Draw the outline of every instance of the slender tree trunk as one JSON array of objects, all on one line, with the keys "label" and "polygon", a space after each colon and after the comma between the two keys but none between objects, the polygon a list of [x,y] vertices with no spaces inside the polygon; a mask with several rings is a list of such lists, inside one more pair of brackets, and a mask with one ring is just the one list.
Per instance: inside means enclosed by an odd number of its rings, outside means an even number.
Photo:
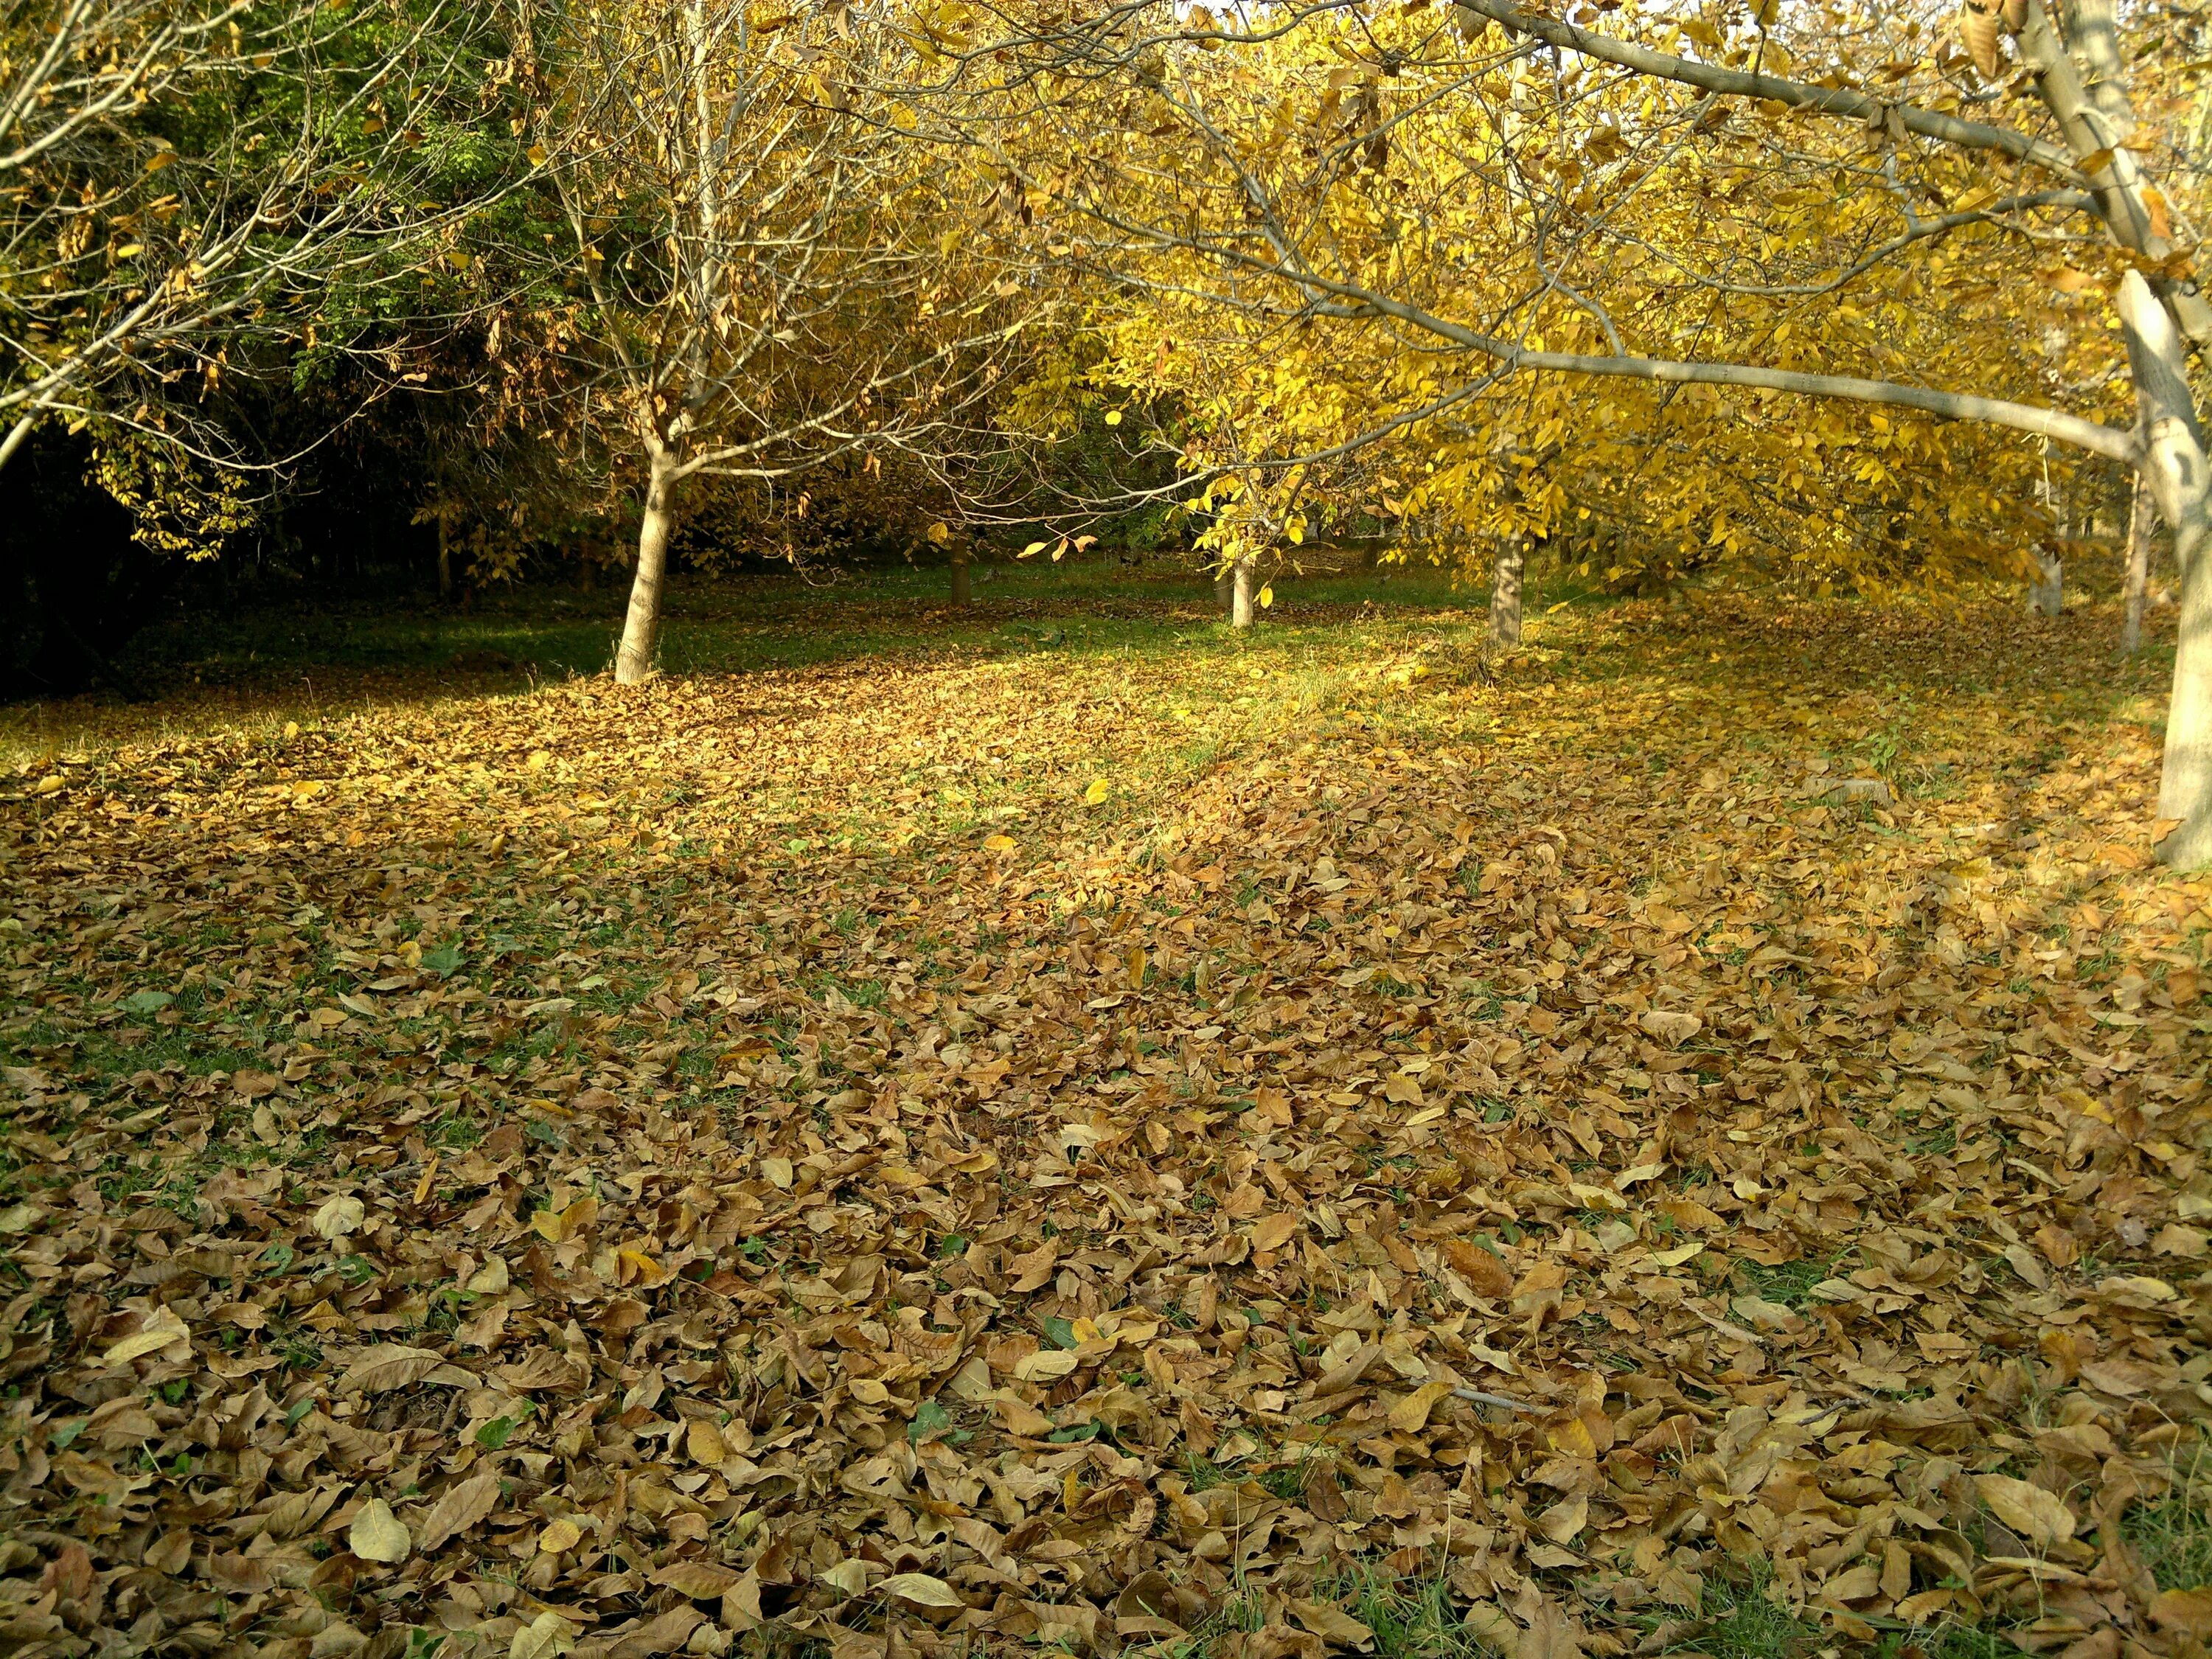
[{"label": "slender tree trunk", "polygon": [[2030,606],[2040,615],[2056,617],[2063,611],[2063,574],[2062,556],[2053,549],[2038,546],[2033,554],[2039,571],[2039,577],[2029,585]]},{"label": "slender tree trunk", "polygon": [[956,543],[951,550],[951,601],[955,605],[966,606],[971,603],[970,551],[964,543]]},{"label": "slender tree trunk", "polygon": [[2174,678],[2169,702],[2158,818],[2176,821],[2175,826],[2156,846],[2160,860],[2179,868],[2195,869],[2212,863],[2212,559],[2203,546],[2203,507],[2199,501],[2199,547],[2183,574]]},{"label": "slender tree trunk", "polygon": [[1528,538],[1517,532],[1507,538],[1497,553],[1489,602],[1489,635],[1492,644],[1504,647],[1518,647],[1522,637],[1522,593]]},{"label": "slender tree trunk", "polygon": [[2051,541],[2035,545],[2030,550],[2039,574],[2029,582],[2027,597],[2030,608],[2039,615],[2056,617],[2063,609],[2063,580],[2062,546],[2066,529],[2064,508],[2061,495],[2049,478],[2046,464],[2045,476],[2036,491],[2050,519]]},{"label": "slender tree trunk", "polygon": [[2122,642],[2123,653],[2132,654],[2140,649],[2155,510],[2147,485],[2139,476],[2133,484],[2128,529],[2128,552],[2124,593],[2125,607]]},{"label": "slender tree trunk", "polygon": [[666,554],[672,527],[676,457],[665,447],[656,443],[651,447],[648,481],[639,538],[638,559],[614,674],[618,684],[637,684],[649,678],[653,672],[661,617]]},{"label": "slender tree trunk", "polygon": [[2212,476],[2187,377],[2184,348],[2172,319],[2139,271],[2130,270],[2122,277],[2116,301],[2129,351],[2144,442],[2140,474],[2172,533],[2181,590],[2175,671],[2169,703],[2157,817],[2173,826],[2155,845],[2160,859],[2176,867],[2192,868],[2212,862]]},{"label": "slender tree trunk", "polygon": [[1232,567],[1225,565],[1216,576],[1214,582],[1214,598],[1217,609],[1225,616],[1231,612],[1235,577]]},{"label": "slender tree trunk", "polygon": [[1248,553],[1237,558],[1233,568],[1232,604],[1231,618],[1232,628],[1248,629],[1254,626],[1255,617],[1253,556]]},{"label": "slender tree trunk", "polygon": [[437,535],[437,574],[439,595],[441,602],[450,602],[453,592],[453,583],[450,553],[450,528],[448,520],[442,513],[436,520]]}]

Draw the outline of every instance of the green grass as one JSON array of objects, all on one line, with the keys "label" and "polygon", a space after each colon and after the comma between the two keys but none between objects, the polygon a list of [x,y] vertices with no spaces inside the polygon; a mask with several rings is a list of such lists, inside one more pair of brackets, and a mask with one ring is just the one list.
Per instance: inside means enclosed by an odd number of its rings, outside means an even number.
[{"label": "green grass", "polygon": [[1375,1633],[1374,1659],[1488,1659],[1496,1650],[1483,1642],[1455,1607],[1449,1586],[1439,1576],[1401,1580],[1372,1566],[1353,1568],[1316,1583],[1315,1598],[1335,1602]]},{"label": "green grass", "polygon": [[[803,577],[783,568],[715,578],[679,574],[672,586],[659,660],[668,673],[746,673],[842,664],[1013,660],[1038,655],[1164,666],[1186,678],[1175,696],[1142,712],[1180,734],[1161,759],[1183,777],[1237,751],[1242,728],[1264,715],[1300,721],[1343,718],[1374,691],[1372,666],[1437,645],[1463,651],[1481,637],[1483,596],[1431,568],[1278,578],[1275,603],[1249,634],[1232,631],[1214,609],[1210,580],[1189,565],[1163,561],[1130,566],[1112,558],[1002,564],[964,611],[949,605],[943,567],[886,566]],[[110,694],[0,709],[0,765],[37,764],[130,742],[222,732],[280,754],[293,725],[312,729],[385,702],[527,693],[534,685],[604,673],[622,623],[624,593],[538,585],[487,590],[459,607],[393,603],[390,596],[243,604],[230,611],[195,612],[141,632],[117,653],[121,667],[160,702],[126,709]],[[985,811],[1019,782],[1011,768],[970,805]]]},{"label": "green grass", "polygon": [[1808,1258],[1770,1267],[1745,1258],[1736,1264],[1735,1278],[1741,1291],[1795,1310],[1802,1310],[1813,1302],[1813,1286],[1834,1275],[1841,1257],[1823,1259]]},{"label": "green grass", "polygon": [[1774,1595],[1771,1567],[1763,1560],[1751,1559],[1726,1570],[1706,1572],[1697,1623],[1658,1650],[1662,1654],[1698,1653],[1714,1659],[1802,1659],[1826,1644],[1827,1638],[1817,1626],[1795,1614]]},{"label": "green grass", "polygon": [[2161,1590],[2191,1589],[2212,1583],[2212,1444],[2201,1437],[2194,1447],[2176,1454],[2172,1462],[2172,1486],[2162,1498],[2133,1507],[2124,1523],[2123,1532]]},{"label": "green grass", "polygon": [[[896,564],[803,578],[784,570],[716,578],[679,575],[672,585],[660,655],[669,672],[752,671],[914,653],[915,612],[931,612],[928,649],[1094,652],[1137,645],[1187,644],[1192,630],[1216,631],[1210,580],[1198,569],[1172,562],[1091,559],[1061,563],[1002,561],[977,585],[968,612],[951,611],[943,567]],[[124,654],[124,665],[149,686],[224,683],[317,668],[556,678],[603,671],[621,628],[626,596],[617,586],[590,592],[538,586],[487,590],[462,608],[392,607],[386,602],[248,606],[234,614],[195,616],[140,634]],[[1312,609],[1371,606],[1378,610],[1480,606],[1480,591],[1454,586],[1449,574],[1425,567],[1275,578],[1276,603],[1266,618],[1277,629]]]}]

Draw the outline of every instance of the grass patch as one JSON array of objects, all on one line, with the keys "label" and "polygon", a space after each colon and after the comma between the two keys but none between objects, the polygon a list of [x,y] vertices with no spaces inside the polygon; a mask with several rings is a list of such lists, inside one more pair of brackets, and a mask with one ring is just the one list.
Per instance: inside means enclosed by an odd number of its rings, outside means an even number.
[{"label": "grass patch", "polygon": [[1334,1578],[1316,1582],[1316,1598],[1335,1602],[1373,1632],[1375,1659],[1484,1659],[1496,1651],[1455,1608],[1451,1591],[1443,1577],[1398,1578],[1373,1567],[1356,1567]]},{"label": "grass patch", "polygon": [[1843,1257],[1839,1255],[1823,1259],[1808,1258],[1771,1266],[1742,1258],[1736,1265],[1735,1279],[1741,1291],[1800,1311],[1813,1303],[1814,1285],[1833,1276]]},{"label": "grass patch", "polygon": [[1711,1659],[1805,1659],[1829,1641],[1820,1627],[1792,1612],[1776,1595],[1771,1567],[1762,1559],[1731,1563],[1706,1573],[1697,1622],[1676,1634],[1657,1650],[1663,1654],[1701,1654]]},{"label": "grass patch", "polygon": [[2135,1506],[2124,1522],[2123,1532],[2161,1590],[2191,1589],[2212,1583],[2212,1446],[2201,1438],[2194,1448],[2176,1454],[2170,1467],[2173,1486],[2160,1499]]}]

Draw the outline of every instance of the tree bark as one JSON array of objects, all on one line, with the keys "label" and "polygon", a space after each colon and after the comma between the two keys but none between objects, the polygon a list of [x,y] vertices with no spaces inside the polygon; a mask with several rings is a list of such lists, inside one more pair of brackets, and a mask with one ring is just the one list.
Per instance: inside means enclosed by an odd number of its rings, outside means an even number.
[{"label": "tree bark", "polygon": [[956,543],[951,552],[951,601],[955,605],[965,606],[970,604],[972,596],[969,549],[963,543]]},{"label": "tree bark", "polygon": [[2038,547],[2033,554],[2040,574],[2029,586],[2030,607],[2043,617],[2054,617],[2062,615],[2063,608],[2063,575],[2062,557],[2056,550]]},{"label": "tree bark", "polygon": [[1255,617],[1253,556],[1247,554],[1237,558],[1233,568],[1232,603],[1231,618],[1232,628],[1248,629],[1254,626]]},{"label": "tree bark", "polygon": [[672,528],[676,458],[664,445],[649,446],[649,475],[639,539],[638,559],[615,670],[616,682],[625,684],[638,684],[653,675],[661,618],[666,552]]},{"label": "tree bark", "polygon": [[2157,817],[2174,825],[2155,845],[2161,861],[2188,869],[2212,862],[2212,560],[2206,552],[2212,534],[2212,473],[2190,389],[2183,344],[2172,318],[2139,270],[2124,273],[2115,300],[2128,347],[2142,436],[2140,476],[2172,533],[2181,589],[2175,670],[2168,710]]},{"label": "tree bark", "polygon": [[2139,650],[2146,599],[2154,507],[2144,481],[2139,476],[2133,483],[2129,520],[2127,566],[2124,589],[2124,610],[2122,644],[2123,653],[2132,654]]},{"label": "tree bark", "polygon": [[1528,537],[1517,532],[1507,538],[1499,549],[1495,562],[1489,601],[1489,638],[1492,644],[1503,647],[1516,647],[1522,641],[1523,584]]},{"label": "tree bark", "polygon": [[1224,565],[1216,576],[1214,582],[1214,598],[1217,609],[1225,616],[1229,614],[1232,608],[1235,576],[1232,567]]},{"label": "tree bark", "polygon": [[2050,540],[2035,544],[2031,551],[2039,574],[2029,584],[2028,599],[2031,610],[2048,618],[2062,615],[2064,601],[2063,551],[2067,529],[2066,515],[2061,495],[2046,474],[2037,491],[2050,518]]}]

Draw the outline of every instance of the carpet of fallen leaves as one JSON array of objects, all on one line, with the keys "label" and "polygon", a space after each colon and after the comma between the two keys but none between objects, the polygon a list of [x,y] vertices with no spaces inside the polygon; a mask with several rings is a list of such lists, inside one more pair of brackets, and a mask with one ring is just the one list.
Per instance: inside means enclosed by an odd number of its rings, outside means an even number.
[{"label": "carpet of fallen leaves", "polygon": [[2094,619],[1716,607],[1562,621],[1491,678],[1473,659],[1480,618],[1312,622],[1230,645],[1197,618],[1149,650],[1008,649],[372,708],[301,730],[132,733],[7,779],[0,884],[9,1066],[0,1111],[0,1646],[11,1652],[643,1657],[813,1646],[836,1659],[1132,1647],[1264,1659],[1406,1645],[1371,1610],[1419,1589],[1469,1644],[1516,1659],[1694,1650],[1745,1597],[1833,1647],[1956,1626],[2075,1659],[2202,1656],[2212,1599],[2130,1528],[2172,1509],[2212,1411],[2204,942],[2212,886],[2148,866],[2155,673],[2119,666]]}]

